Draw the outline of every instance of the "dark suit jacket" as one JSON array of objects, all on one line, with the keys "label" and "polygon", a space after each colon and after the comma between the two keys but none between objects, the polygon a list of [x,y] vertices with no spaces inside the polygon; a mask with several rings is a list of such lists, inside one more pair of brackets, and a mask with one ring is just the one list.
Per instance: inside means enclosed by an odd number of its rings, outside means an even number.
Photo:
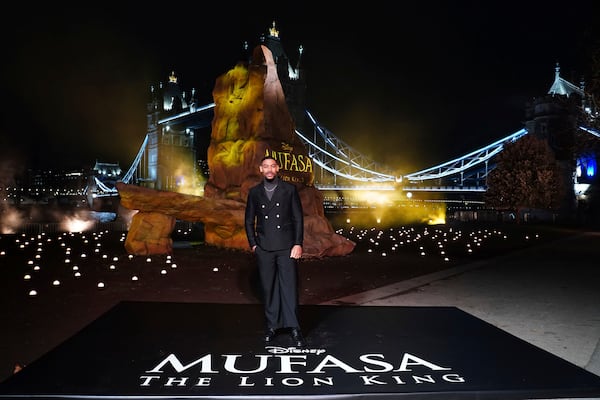
[{"label": "dark suit jacket", "polygon": [[245,228],[249,244],[251,248],[256,245],[267,251],[290,249],[296,244],[303,245],[303,232],[304,226],[302,205],[296,187],[292,184],[279,180],[278,184],[270,201],[267,196],[262,182],[250,189],[245,210]]}]

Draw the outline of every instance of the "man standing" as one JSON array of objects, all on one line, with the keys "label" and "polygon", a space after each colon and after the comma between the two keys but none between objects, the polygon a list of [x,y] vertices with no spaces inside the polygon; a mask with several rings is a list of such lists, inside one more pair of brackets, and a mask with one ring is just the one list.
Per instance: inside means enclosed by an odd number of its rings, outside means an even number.
[{"label": "man standing", "polygon": [[270,156],[265,156],[261,161],[259,169],[264,178],[260,183],[250,189],[245,210],[245,229],[249,244],[257,258],[260,282],[262,287],[266,328],[264,339],[266,343],[272,342],[279,328],[289,328],[295,346],[302,347],[306,345],[300,329],[297,315],[298,301],[297,276],[297,260],[302,256],[303,234],[303,212],[301,202],[296,187],[292,184],[283,181],[278,177],[279,167],[277,160]]}]

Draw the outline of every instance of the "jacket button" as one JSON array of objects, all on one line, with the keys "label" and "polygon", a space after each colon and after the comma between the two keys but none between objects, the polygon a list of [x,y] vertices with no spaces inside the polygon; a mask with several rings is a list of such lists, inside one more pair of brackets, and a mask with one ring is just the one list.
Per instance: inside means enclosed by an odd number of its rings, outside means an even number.
[{"label": "jacket button", "polygon": [[268,219],[268,215],[267,216],[266,214],[265,219]]},{"label": "jacket button", "polygon": [[264,203],[262,206],[261,204],[261,208],[265,208],[265,207]]},{"label": "jacket button", "polygon": [[277,225],[277,229],[280,229],[282,227],[279,225]]},{"label": "jacket button", "polygon": [[277,206],[279,206],[281,204],[277,202],[276,205]]},{"label": "jacket button", "polygon": [[277,213],[276,218],[280,218],[280,215],[278,214]]}]

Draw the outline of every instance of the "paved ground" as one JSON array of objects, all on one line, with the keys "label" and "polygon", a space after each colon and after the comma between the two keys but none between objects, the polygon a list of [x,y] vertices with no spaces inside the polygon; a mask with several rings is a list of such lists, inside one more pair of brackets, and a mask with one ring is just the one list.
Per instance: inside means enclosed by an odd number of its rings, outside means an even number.
[{"label": "paved ground", "polygon": [[[300,304],[347,304],[405,306],[455,306],[514,335],[600,376],[600,262],[600,233],[596,231],[529,227],[449,226],[440,227],[345,229],[343,235],[357,242],[356,250],[348,256],[318,260],[300,260]],[[3,322],[0,343],[0,381],[11,375],[16,364],[26,365],[67,339],[122,300],[233,303],[254,303],[259,302],[254,259],[249,253],[182,244],[171,257],[127,257],[119,237],[112,233],[67,235],[57,238],[0,236],[0,261],[1,265],[0,318]]]},{"label": "paved ground", "polygon": [[600,376],[600,232],[586,232],[495,258],[468,264],[397,283],[369,291],[337,299],[330,303],[354,303],[366,306],[455,306],[538,347]]}]

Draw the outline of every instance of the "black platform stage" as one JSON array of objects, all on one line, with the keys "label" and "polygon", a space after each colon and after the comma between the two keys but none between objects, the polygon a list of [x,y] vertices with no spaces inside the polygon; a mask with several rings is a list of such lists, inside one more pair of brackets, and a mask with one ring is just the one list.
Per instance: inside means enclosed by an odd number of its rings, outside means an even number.
[{"label": "black platform stage", "polygon": [[205,304],[145,302],[122,302],[59,346],[0,384],[0,398],[141,399],[237,399],[242,398],[301,399],[418,399],[498,399],[600,397],[600,377],[525,342],[454,307],[301,306],[299,313],[308,344],[305,349],[293,349],[289,336],[281,332],[273,345],[265,347],[261,341],[263,319],[261,305]]}]

